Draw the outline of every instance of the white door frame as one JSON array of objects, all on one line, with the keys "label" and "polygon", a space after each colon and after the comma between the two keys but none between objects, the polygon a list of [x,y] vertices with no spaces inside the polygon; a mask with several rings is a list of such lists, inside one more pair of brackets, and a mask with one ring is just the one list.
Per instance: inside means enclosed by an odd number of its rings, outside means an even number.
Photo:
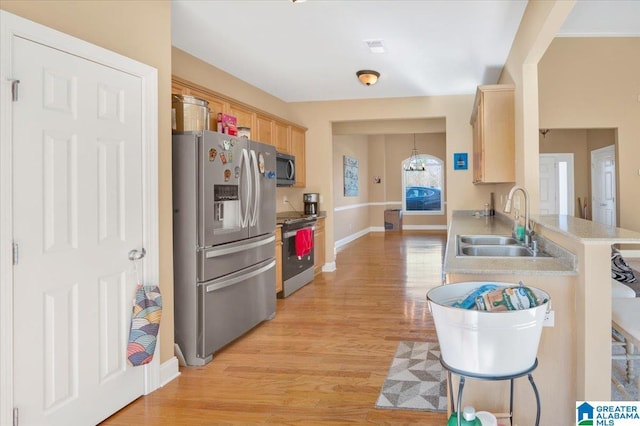
[{"label": "white door frame", "polygon": [[[143,140],[143,206],[144,216],[143,243],[147,253],[143,267],[144,283],[159,283],[158,212],[158,127],[157,70],[147,65],[100,47],[4,11],[0,10],[0,291],[0,424],[11,424],[14,400],[13,389],[13,249],[12,160],[12,74],[12,59],[13,37],[20,37],[123,71],[140,78],[143,86],[142,100],[143,116],[142,128]],[[155,356],[153,362],[145,367],[145,394],[160,387],[160,371],[159,356]]]},{"label": "white door frame", "polygon": [[556,166],[556,173],[554,177],[557,189],[559,186],[557,171],[557,164],[560,162],[567,162],[567,186],[566,190],[567,194],[567,205],[568,215],[575,215],[575,194],[574,171],[574,153],[540,153],[539,157],[553,158]]}]

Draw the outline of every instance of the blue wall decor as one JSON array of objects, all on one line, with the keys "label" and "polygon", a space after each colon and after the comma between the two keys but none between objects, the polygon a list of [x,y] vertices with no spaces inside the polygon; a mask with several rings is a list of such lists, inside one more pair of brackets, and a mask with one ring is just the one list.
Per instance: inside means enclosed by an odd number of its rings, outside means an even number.
[{"label": "blue wall decor", "polygon": [[454,170],[467,170],[468,168],[468,154],[466,153],[454,153],[453,156]]}]

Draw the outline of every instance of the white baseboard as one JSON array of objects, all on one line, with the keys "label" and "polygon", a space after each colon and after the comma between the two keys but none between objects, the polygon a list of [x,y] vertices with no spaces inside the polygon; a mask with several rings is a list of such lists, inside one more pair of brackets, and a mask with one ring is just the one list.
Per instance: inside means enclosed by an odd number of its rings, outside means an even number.
[{"label": "white baseboard", "polygon": [[179,368],[179,363],[177,358],[175,356],[160,365],[160,385],[161,387],[172,381],[180,375]]},{"label": "white baseboard", "polygon": [[[403,223],[402,230],[440,230],[447,231],[447,225],[404,225]],[[372,232],[384,232],[386,231],[384,227],[371,227],[368,229]],[[393,230],[388,232],[394,232]]]},{"label": "white baseboard", "polygon": [[[386,232],[385,228],[382,226],[372,226],[364,229],[339,240],[335,242],[334,247],[334,251],[339,248],[371,232]],[[446,231],[448,226],[444,225],[403,225],[403,230],[439,230]]]},{"label": "white baseboard", "polygon": [[322,272],[332,272],[336,271],[336,263],[334,262],[326,262],[322,267]]},{"label": "white baseboard", "polygon": [[343,246],[365,235],[370,232],[370,228],[367,228],[362,230],[348,236],[335,242],[334,246],[334,250]]},{"label": "white baseboard", "polygon": [[405,230],[442,230],[446,231],[447,229],[447,225],[403,225],[402,229]]}]

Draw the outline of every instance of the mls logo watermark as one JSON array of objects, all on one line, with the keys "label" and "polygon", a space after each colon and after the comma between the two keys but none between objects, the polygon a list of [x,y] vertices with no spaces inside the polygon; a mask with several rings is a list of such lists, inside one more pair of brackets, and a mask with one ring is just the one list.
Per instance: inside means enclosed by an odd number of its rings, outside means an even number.
[{"label": "mls logo watermark", "polygon": [[576,425],[581,426],[636,426],[640,424],[640,402],[636,401],[576,401]]}]

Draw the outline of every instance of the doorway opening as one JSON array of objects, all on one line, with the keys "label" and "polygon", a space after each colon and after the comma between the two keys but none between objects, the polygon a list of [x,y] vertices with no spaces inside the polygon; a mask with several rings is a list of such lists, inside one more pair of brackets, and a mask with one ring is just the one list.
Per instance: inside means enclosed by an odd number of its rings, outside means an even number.
[{"label": "doorway opening", "polygon": [[[611,223],[616,223],[619,209],[617,189],[615,182],[617,178],[616,160],[617,128],[589,129],[558,129],[552,128],[540,133],[539,140],[540,178],[540,214],[564,214],[563,200],[567,201],[566,208],[567,214],[580,218]],[[592,167],[592,153],[604,148],[608,149],[610,162],[606,169],[611,171],[608,177],[603,175],[604,166],[596,168]],[[610,196],[595,196],[593,186],[597,181],[600,188],[607,188]],[[607,212],[596,212],[602,198],[608,198],[606,202],[614,207],[607,206]],[[571,155],[573,159],[573,172],[570,166],[565,155]],[[566,178],[566,187],[564,180],[564,161],[567,161]],[[604,215],[614,216],[605,220]],[[552,202],[557,198],[558,202]]]},{"label": "doorway opening", "polygon": [[574,157],[572,153],[556,153],[554,154],[540,154],[539,166],[540,192],[540,214],[550,214],[571,215],[575,215],[574,191]]}]

